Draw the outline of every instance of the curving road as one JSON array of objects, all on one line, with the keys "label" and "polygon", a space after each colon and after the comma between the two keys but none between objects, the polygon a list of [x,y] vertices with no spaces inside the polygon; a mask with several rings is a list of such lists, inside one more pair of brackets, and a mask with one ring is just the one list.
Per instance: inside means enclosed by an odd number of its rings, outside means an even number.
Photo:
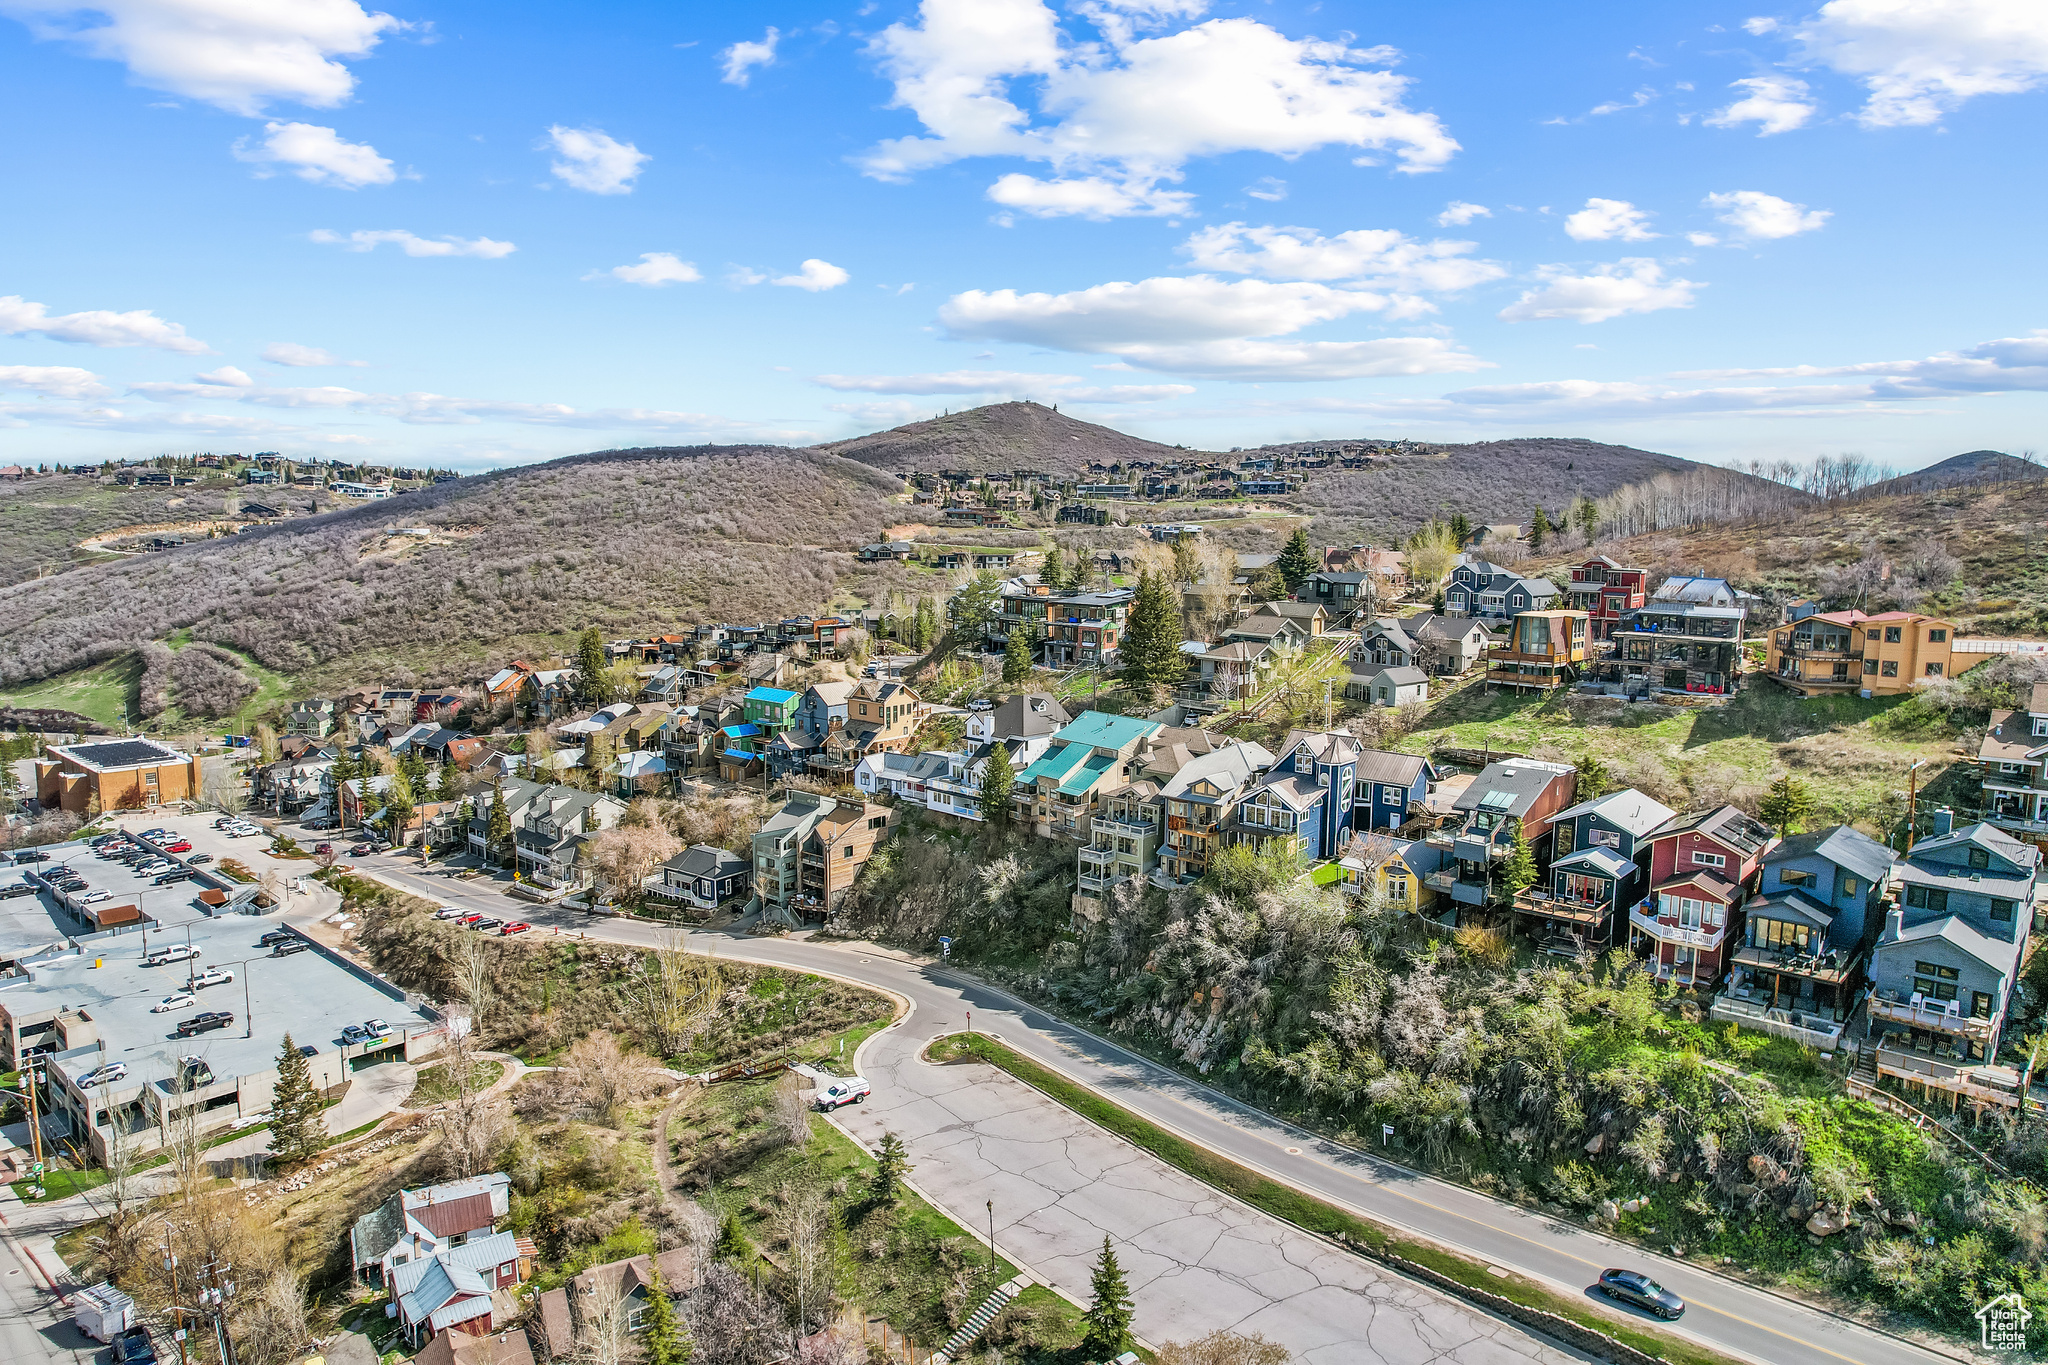
[{"label": "curving road", "polygon": [[[1624,1265],[1646,1270],[1687,1299],[1691,1310],[1673,1332],[1767,1365],[1939,1365],[1966,1355],[1938,1352],[1816,1308],[1504,1203],[1298,1130],[1038,1010],[968,975],[875,946],[711,932],[690,933],[690,948],[720,956],[842,977],[905,997],[912,1014],[864,1045],[858,1062],[878,1087],[868,1113],[850,1112],[847,1126],[868,1139],[897,1124],[920,1162],[920,1184],[941,1184],[934,1167],[966,1170],[983,1183],[933,1193],[972,1225],[984,1183],[1030,1174],[1030,1184],[1054,1188],[1060,1158],[1042,1139],[1043,1112],[1023,1131],[1003,1129],[1005,1113],[1016,1110],[1013,1081],[993,1084],[975,1068],[933,1068],[916,1060],[929,1038],[972,1022],[1025,1054],[1195,1142],[1307,1192],[1573,1294],[1583,1294],[1603,1266]],[[1206,1266],[1172,1230],[1155,1234],[1143,1254],[1156,1300],[1172,1304],[1168,1323],[1148,1322],[1141,1300],[1140,1330],[1150,1337],[1186,1338],[1195,1323],[1245,1323],[1279,1339],[1290,1320],[1304,1326],[1302,1352],[1346,1337],[1310,1342],[1339,1296],[1307,1294],[1310,1277],[1250,1290],[1280,1309],[1270,1313],[1243,1293],[1250,1268],[1225,1256]],[[1042,1206],[1028,1188],[1005,1189],[998,1211],[998,1243],[1060,1289],[1086,1294],[1072,1282],[1072,1228],[1054,1204],[1090,1217],[1096,1246],[1102,1231],[1138,1236],[1171,1221],[1154,1199],[1180,1200],[1188,1191],[1164,1184],[1123,1200],[1115,1182],[1095,1182]],[[606,941],[648,945],[662,932],[652,924],[607,920],[510,901],[491,883],[420,874],[415,863],[384,857],[358,869],[442,903],[526,917],[541,932],[575,932]],[[1383,1350],[1388,1359],[1465,1359],[1456,1342],[1423,1335],[1412,1350]],[[1488,1343],[1489,1358],[1539,1358],[1533,1338]],[[1209,1191],[1215,1216],[1243,1230],[1252,1211]],[[1278,1240],[1281,1262],[1299,1262],[1291,1244]],[[1103,1143],[1108,1136],[1075,1118],[1072,1123]],[[941,1071],[962,1073],[957,1083],[940,1083]]]}]

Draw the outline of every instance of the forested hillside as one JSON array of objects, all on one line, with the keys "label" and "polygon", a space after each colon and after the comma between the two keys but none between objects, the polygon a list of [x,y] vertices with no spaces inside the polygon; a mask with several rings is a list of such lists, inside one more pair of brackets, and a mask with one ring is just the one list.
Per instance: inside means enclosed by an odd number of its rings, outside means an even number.
[{"label": "forested hillside", "polygon": [[[591,625],[618,632],[656,630],[711,619],[762,619],[827,604],[857,566],[850,549],[898,517],[896,477],[829,455],[766,446],[606,452],[493,473],[342,511],[0,589],[0,684],[17,685],[109,658],[178,631],[246,651],[267,667],[296,675],[339,660],[450,670]],[[428,535],[392,535],[397,528],[423,528]]]}]

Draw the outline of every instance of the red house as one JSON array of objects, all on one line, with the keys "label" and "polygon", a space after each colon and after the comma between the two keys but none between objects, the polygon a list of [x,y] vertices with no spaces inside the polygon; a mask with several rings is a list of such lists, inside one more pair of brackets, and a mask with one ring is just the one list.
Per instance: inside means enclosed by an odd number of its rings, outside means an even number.
[{"label": "red house", "polygon": [[1605,641],[1624,614],[1644,606],[1647,599],[1647,570],[1624,567],[1606,555],[1598,555],[1571,569],[1571,579],[1566,588],[1569,608],[1588,613],[1590,638]]},{"label": "red house", "polygon": [[1719,980],[1734,946],[1740,946],[1743,905],[1758,883],[1763,857],[1777,841],[1770,828],[1730,805],[1712,811],[1679,815],[1651,832],[1650,896],[1630,912],[1630,947],[1649,958],[1659,979],[1710,989]]}]

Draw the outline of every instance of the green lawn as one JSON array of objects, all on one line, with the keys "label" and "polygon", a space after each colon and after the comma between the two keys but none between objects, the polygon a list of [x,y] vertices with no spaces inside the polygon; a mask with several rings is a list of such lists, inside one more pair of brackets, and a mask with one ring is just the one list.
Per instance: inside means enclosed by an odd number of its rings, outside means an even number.
[{"label": "green lawn", "polygon": [[125,726],[134,706],[142,670],[141,657],[130,652],[104,662],[50,678],[12,691],[0,692],[0,705],[27,708],[51,708],[70,711],[115,728]]}]

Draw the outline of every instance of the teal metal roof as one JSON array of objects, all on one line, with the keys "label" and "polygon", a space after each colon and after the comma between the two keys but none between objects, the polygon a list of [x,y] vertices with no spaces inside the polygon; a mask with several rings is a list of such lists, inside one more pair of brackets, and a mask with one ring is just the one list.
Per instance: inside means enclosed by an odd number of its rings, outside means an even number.
[{"label": "teal metal roof", "polygon": [[1059,784],[1059,791],[1066,795],[1080,795],[1090,790],[1119,759],[1113,754],[1091,753],[1086,762]]},{"label": "teal metal roof", "polygon": [[1017,782],[1025,784],[1035,783],[1041,777],[1061,781],[1092,752],[1086,744],[1056,744],[1018,775]]},{"label": "teal metal roof", "polygon": [[786,705],[799,701],[800,694],[793,692],[759,685],[748,692],[745,699],[749,701],[759,701],[777,705]]},{"label": "teal metal roof", "polygon": [[1119,749],[1165,728],[1161,723],[1140,718],[1088,710],[1054,735],[1057,741],[1080,744],[1098,748]]}]

